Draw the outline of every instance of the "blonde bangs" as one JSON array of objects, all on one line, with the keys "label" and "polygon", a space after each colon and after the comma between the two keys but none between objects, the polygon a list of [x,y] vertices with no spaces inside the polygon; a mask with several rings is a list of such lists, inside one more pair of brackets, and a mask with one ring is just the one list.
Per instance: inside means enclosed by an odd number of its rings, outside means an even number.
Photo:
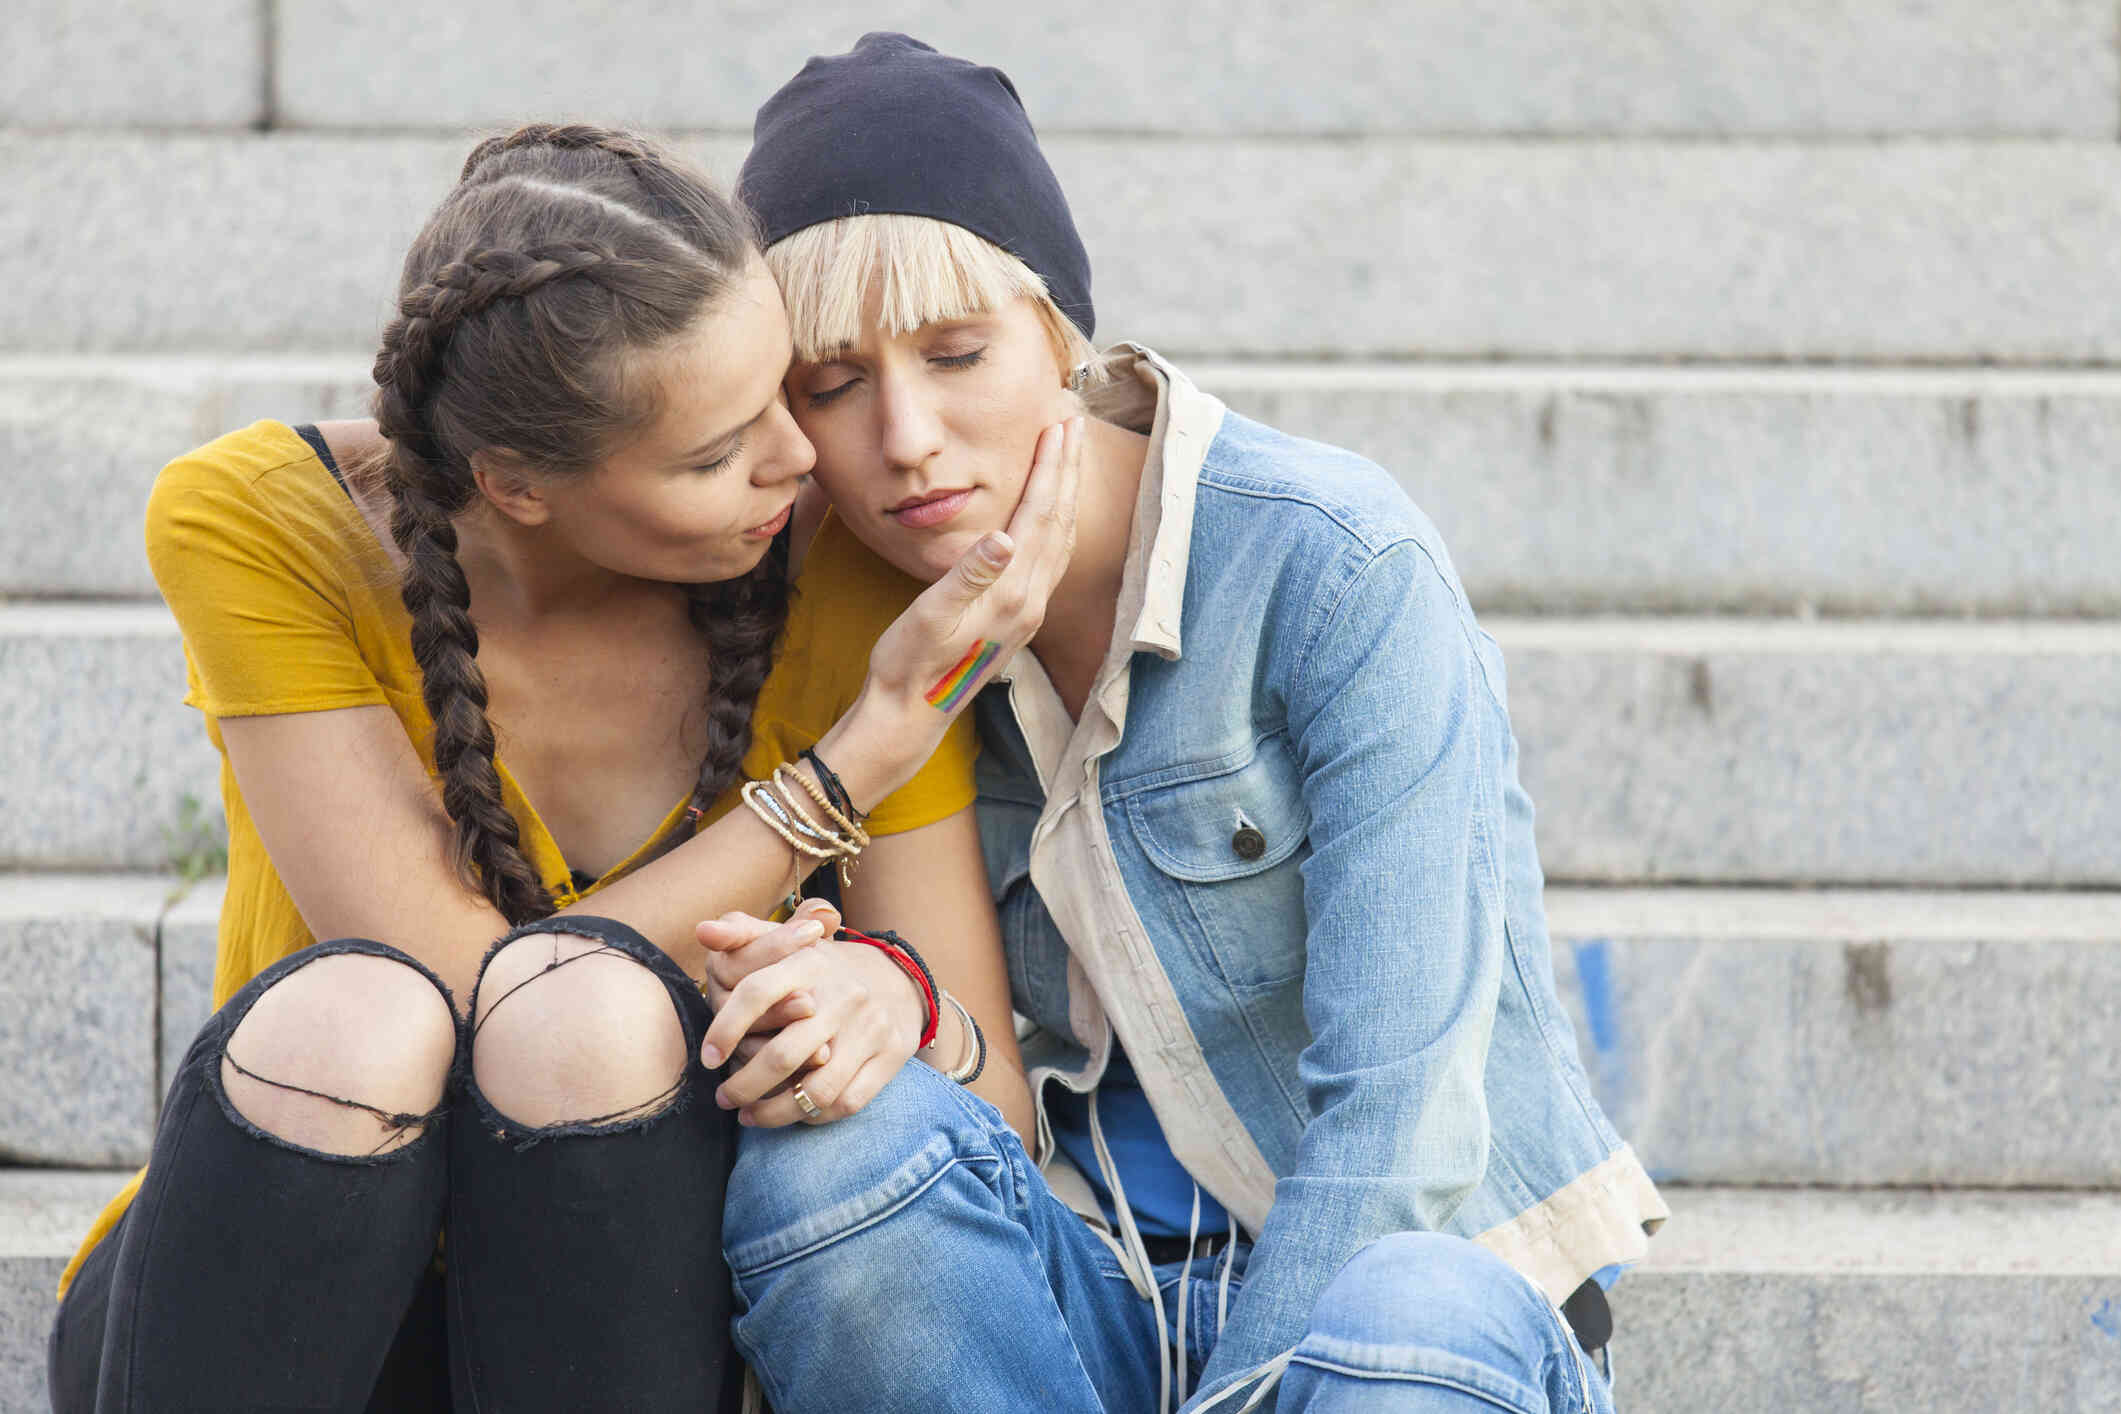
[{"label": "blonde bangs", "polygon": [[932,218],[899,214],[872,214],[847,217],[805,228],[780,240],[766,250],[766,260],[786,302],[797,360],[821,362],[860,342],[866,330],[863,315],[871,287],[879,289],[881,332],[894,338],[936,321],[959,319],[1001,308],[1019,296],[1037,302],[1063,371],[1093,359],[1090,341],[1055,307],[1043,279],[1016,257],[962,227]]}]

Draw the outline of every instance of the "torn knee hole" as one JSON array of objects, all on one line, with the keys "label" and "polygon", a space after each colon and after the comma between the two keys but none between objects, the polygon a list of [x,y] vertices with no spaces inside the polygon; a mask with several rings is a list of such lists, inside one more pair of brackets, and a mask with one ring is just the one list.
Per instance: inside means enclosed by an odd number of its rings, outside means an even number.
[{"label": "torn knee hole", "polygon": [[400,961],[370,953],[342,952],[319,956],[281,977],[255,999],[221,1047],[214,1077],[231,1116],[259,1137],[304,1150],[356,1158],[410,1145],[443,1112],[446,1081],[456,1048],[456,1019],[447,998],[430,978]]},{"label": "torn knee hole", "polygon": [[489,1129],[499,1137],[534,1143],[538,1138],[621,1129],[648,1122],[673,1108],[685,1091],[687,1044],[679,1012],[663,981],[631,955],[591,939],[553,933],[554,951],[524,956],[514,950],[545,942],[546,934],[523,939],[496,956],[486,973],[502,987],[489,1004],[482,1000],[472,1033],[472,1067]]}]

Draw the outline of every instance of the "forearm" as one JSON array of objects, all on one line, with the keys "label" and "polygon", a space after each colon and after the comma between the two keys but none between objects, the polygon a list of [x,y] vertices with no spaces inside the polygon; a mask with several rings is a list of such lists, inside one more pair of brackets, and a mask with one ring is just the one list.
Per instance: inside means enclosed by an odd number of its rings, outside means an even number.
[{"label": "forearm", "polygon": [[[697,923],[734,911],[769,916],[818,862],[799,852],[752,810],[738,807],[664,855],[562,911],[612,917],[635,928],[695,977],[701,976],[705,958],[693,935]],[[939,714],[910,719],[864,694],[820,741],[816,753],[830,765],[859,809],[867,812],[913,776],[939,740],[944,723]],[[808,762],[790,762],[791,767],[816,782],[816,773]]]}]

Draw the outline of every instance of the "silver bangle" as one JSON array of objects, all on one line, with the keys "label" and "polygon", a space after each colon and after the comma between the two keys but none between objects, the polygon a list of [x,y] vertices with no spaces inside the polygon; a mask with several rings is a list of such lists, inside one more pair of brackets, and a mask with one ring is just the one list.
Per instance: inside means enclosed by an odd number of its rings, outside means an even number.
[{"label": "silver bangle", "polygon": [[968,1045],[967,1056],[956,1069],[942,1072],[945,1079],[961,1084],[969,1084],[978,1078],[983,1071],[987,1060],[987,1044],[983,1031],[967,1008],[952,994],[945,991],[942,997],[957,1013],[965,1030]]}]

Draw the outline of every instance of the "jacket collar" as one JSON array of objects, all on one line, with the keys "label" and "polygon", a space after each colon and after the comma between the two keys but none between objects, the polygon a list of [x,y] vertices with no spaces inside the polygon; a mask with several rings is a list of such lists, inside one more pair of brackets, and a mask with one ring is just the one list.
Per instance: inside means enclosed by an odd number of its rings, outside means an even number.
[{"label": "jacket collar", "polygon": [[1114,629],[1126,631],[1131,648],[1176,661],[1182,654],[1184,591],[1190,558],[1196,492],[1201,469],[1224,415],[1223,403],[1200,390],[1166,360],[1141,344],[1123,341],[1101,355],[1108,379],[1090,390],[1085,399],[1089,414],[1147,435],[1150,440],[1122,580]]}]

